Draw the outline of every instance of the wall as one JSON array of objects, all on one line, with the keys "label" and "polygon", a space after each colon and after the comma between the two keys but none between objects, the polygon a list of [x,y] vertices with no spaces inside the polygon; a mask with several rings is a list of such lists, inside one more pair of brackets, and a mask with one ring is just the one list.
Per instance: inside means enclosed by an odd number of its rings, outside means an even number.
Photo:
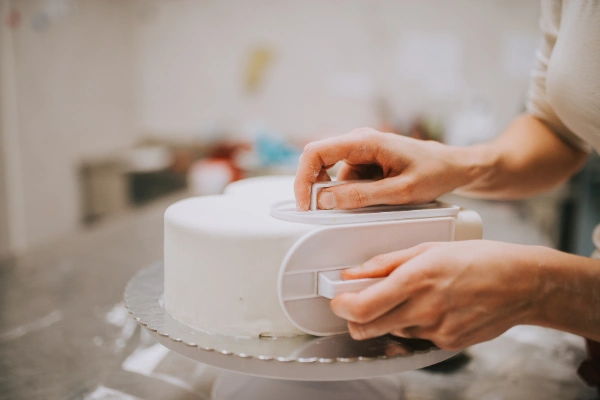
[{"label": "wall", "polygon": [[[82,159],[129,146],[144,134],[172,136],[197,134],[204,138],[219,131],[248,136],[261,124],[293,136],[341,133],[361,125],[377,126],[381,118],[380,99],[387,101],[392,119],[406,121],[423,112],[449,123],[455,113],[468,108],[475,97],[487,101],[498,130],[518,112],[523,102],[533,50],[538,40],[538,1],[406,0],[285,1],[205,0],[0,0],[2,28],[0,66],[5,82],[0,98],[4,103],[3,129],[4,157],[11,241],[17,250],[23,250],[78,229],[80,212],[77,166]],[[261,48],[272,52],[273,60],[257,93],[244,92],[244,75],[250,51]],[[6,21],[10,10],[18,11],[21,20],[9,28]]]},{"label": "wall", "polygon": [[9,23],[11,7],[9,1],[1,1],[0,6],[0,15],[3,23],[0,24],[0,150],[1,154],[0,167],[0,179],[1,183],[0,192],[0,220],[2,227],[2,258],[25,249],[25,220],[22,197],[22,185],[18,130],[18,110],[16,90],[13,31]]},{"label": "wall", "polygon": [[[291,135],[303,135],[322,130],[338,133],[360,126],[377,124],[380,119],[379,99],[386,99],[395,119],[407,120],[425,112],[448,123],[452,115],[469,107],[475,97],[488,104],[498,130],[521,110],[530,71],[538,38],[539,1],[406,0],[288,1],[256,0],[201,1],[182,0],[177,1],[138,1],[135,35],[137,55],[137,125],[141,131],[168,135],[205,134],[211,130],[241,132],[262,123]],[[250,95],[243,90],[244,69],[252,48],[268,47],[275,57],[258,94]]]},{"label": "wall", "polygon": [[128,3],[117,0],[96,1],[48,0],[10,0],[10,8],[19,12],[19,23],[11,29],[13,52],[11,59],[3,58],[2,66],[12,64],[15,74],[16,123],[11,134],[19,139],[16,146],[6,151],[14,151],[20,154],[19,166],[24,220],[24,248],[31,247],[77,229],[80,217],[77,166],[82,158],[108,152],[134,142],[137,137],[134,128],[134,95],[132,35],[132,8]]}]

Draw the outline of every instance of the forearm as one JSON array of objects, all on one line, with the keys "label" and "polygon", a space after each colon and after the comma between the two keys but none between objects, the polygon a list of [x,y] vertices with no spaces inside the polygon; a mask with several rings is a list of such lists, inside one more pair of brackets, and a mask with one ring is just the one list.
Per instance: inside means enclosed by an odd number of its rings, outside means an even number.
[{"label": "forearm", "polygon": [[522,198],[542,192],[564,182],[580,168],[587,158],[587,154],[572,147],[553,134],[547,126],[534,116],[524,115],[515,120],[504,133],[492,142],[473,146],[459,150],[461,159],[467,164],[465,173],[473,177],[469,183],[459,188],[457,192],[471,196],[483,198],[510,199]]},{"label": "forearm", "polygon": [[583,336],[596,341],[600,341],[600,260],[568,254],[550,248],[534,248],[534,257],[531,262],[531,267],[539,270],[537,282],[533,282],[535,295],[533,300],[531,320],[525,322],[552,328]]}]

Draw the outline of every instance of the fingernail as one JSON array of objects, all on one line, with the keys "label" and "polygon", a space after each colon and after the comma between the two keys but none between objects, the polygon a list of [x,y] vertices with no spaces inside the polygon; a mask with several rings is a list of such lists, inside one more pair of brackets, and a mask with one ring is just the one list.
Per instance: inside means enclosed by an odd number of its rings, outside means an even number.
[{"label": "fingernail", "polygon": [[318,207],[321,209],[329,210],[335,208],[337,204],[336,205],[336,200],[334,194],[331,192],[326,191],[322,191],[319,196],[318,203]]}]

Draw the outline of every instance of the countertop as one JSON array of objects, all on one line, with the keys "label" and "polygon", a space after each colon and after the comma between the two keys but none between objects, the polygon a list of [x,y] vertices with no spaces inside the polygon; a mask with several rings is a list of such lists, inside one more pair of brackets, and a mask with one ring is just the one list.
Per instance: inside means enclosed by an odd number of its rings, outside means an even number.
[{"label": "countertop", "polygon": [[[184,358],[155,343],[127,312],[122,301],[124,285],[136,272],[162,258],[162,215],[167,205],[176,198],[169,198],[103,223],[97,227],[28,253],[0,266],[0,399],[83,399],[90,400],[109,399],[144,400],[167,399],[209,399],[212,385],[220,370]],[[395,378],[401,381],[406,399],[597,399],[596,392],[583,384],[575,374],[576,367],[585,356],[582,338],[556,331],[519,325],[493,341],[470,347],[456,360],[429,369],[398,374]],[[458,200],[480,212],[485,222],[485,238],[545,245],[544,236],[522,221],[515,206],[505,204]]]}]

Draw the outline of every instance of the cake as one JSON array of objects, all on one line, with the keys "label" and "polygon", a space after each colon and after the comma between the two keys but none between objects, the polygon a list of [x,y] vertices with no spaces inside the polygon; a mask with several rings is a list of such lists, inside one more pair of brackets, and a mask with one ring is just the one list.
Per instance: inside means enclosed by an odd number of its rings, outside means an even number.
[{"label": "cake", "polygon": [[[283,260],[291,249],[298,255],[298,243],[307,243],[306,237],[314,237],[325,226],[279,220],[270,215],[270,208],[274,203],[293,199],[293,177],[261,177],[248,179],[230,184],[222,195],[195,197],[177,202],[168,208],[164,217],[164,302],[166,310],[177,320],[193,328],[221,335],[248,337],[276,337],[301,335],[306,333],[324,334],[330,330],[307,328],[304,300],[292,300],[294,312],[301,309],[304,321],[290,315],[290,309],[283,310],[278,294],[278,279]],[[477,213],[452,206],[458,213],[450,224],[448,217],[427,219],[417,218],[393,222],[400,227],[398,231],[389,231],[390,221],[381,222],[381,229],[388,229],[385,240],[370,240],[368,244],[343,253],[333,252],[340,265],[354,265],[375,255],[412,246],[425,241],[481,239],[482,231],[481,220]],[[329,310],[327,300],[322,296],[317,307],[321,314],[312,309],[308,317],[311,322],[319,320],[319,315],[324,316],[328,327],[337,317]],[[313,244],[309,245],[309,254],[315,250],[318,258],[307,262],[312,267],[322,261],[330,263]],[[312,292],[314,287],[307,288],[302,282],[293,287]],[[354,234],[360,230],[353,228],[345,232]],[[342,327],[346,326],[345,321],[338,319]],[[294,324],[287,317],[294,318]]]},{"label": "cake", "polygon": [[292,336],[302,334],[287,318],[281,308],[277,294],[277,277],[282,260],[292,245],[307,232],[319,228],[314,225],[286,222],[271,217],[269,213],[270,206],[273,202],[293,199],[293,177],[262,177],[245,180],[230,185],[223,195],[197,197],[179,201],[168,208],[164,215],[165,309],[177,320],[194,328],[214,333],[235,336]]}]

